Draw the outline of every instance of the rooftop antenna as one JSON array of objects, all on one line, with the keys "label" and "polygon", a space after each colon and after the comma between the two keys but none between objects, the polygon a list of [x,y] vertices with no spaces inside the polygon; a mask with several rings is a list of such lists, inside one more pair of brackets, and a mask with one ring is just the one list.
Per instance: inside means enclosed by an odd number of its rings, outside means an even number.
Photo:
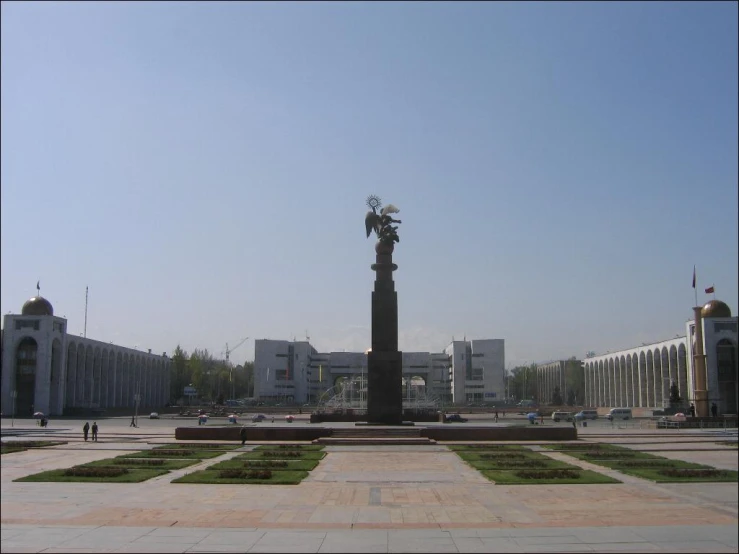
[{"label": "rooftop antenna", "polygon": [[86,338],[87,317],[88,307],[88,286],[86,286],[85,308],[84,329],[84,338]]}]

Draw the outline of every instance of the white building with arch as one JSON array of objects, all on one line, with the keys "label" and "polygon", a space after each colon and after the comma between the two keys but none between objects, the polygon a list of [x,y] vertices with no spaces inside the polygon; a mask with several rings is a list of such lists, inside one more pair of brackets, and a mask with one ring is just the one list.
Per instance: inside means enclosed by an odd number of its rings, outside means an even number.
[{"label": "white building with arch", "polygon": [[[696,386],[694,356],[694,342],[695,320],[688,320],[686,324],[686,335],[676,338],[588,358],[583,362],[586,394],[585,403],[592,407],[635,407],[659,409],[668,406],[671,384],[676,383],[681,398],[688,403],[694,401]],[[704,305],[701,310],[701,321],[708,387],[708,403],[716,403],[719,413],[737,414],[737,399],[739,395],[737,388],[737,317],[732,317],[729,307],[721,301],[713,300]]]},{"label": "white building with arch", "polygon": [[158,355],[91,339],[69,335],[67,331],[67,320],[53,315],[53,306],[44,298],[36,295],[25,303],[20,314],[8,314],[3,317],[0,393],[3,414],[15,414],[26,417],[36,411],[55,416],[90,410],[102,410],[135,407],[136,395],[140,398],[139,405],[143,408],[159,408],[169,402],[170,361],[165,353]]}]

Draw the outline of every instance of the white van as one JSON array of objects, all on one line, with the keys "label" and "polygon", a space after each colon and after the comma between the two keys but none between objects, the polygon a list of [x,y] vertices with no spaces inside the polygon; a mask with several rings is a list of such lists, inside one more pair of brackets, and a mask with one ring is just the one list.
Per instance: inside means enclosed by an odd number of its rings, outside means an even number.
[{"label": "white van", "polygon": [[598,418],[598,414],[597,410],[581,410],[581,412],[583,419],[586,419],[595,420]]},{"label": "white van", "polygon": [[631,408],[612,408],[606,416],[605,416],[607,420],[612,421],[620,419],[623,420],[627,420],[632,419],[632,412]]},{"label": "white van", "polygon": [[572,412],[558,411],[552,412],[552,420],[555,422],[559,422],[561,419],[568,422],[573,421],[574,417]]}]

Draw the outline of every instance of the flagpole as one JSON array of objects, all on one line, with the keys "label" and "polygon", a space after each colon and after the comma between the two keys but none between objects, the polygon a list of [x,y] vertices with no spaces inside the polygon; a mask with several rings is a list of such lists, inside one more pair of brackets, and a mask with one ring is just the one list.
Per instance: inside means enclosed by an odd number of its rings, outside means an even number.
[{"label": "flagpole", "polygon": [[87,317],[88,307],[88,286],[86,286],[86,294],[85,309],[84,330],[84,337],[86,338]]}]

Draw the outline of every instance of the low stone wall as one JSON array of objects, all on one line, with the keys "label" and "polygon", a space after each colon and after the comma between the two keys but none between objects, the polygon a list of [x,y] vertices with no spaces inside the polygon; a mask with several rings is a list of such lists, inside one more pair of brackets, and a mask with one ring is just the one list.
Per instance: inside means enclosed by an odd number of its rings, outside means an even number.
[{"label": "low stone wall", "polygon": [[[291,427],[277,426],[263,427],[247,427],[247,441],[311,441],[321,437],[331,435],[331,429],[319,427]],[[218,440],[235,441],[241,441],[239,433],[242,426],[233,425],[229,426],[214,426],[178,427],[175,431],[175,439],[180,440],[195,441],[199,440],[208,441]]]},{"label": "low stone wall", "polygon": [[561,441],[577,439],[577,431],[574,427],[534,426],[502,427],[471,427],[454,425],[442,427],[429,427],[421,430],[421,436],[438,441]]},{"label": "low stone wall", "polygon": [[[462,425],[443,426],[419,428],[420,436],[443,442],[448,441],[561,441],[577,439],[577,430],[571,427],[522,426],[512,427],[479,427]],[[324,427],[309,427],[261,426],[259,427],[247,427],[247,440],[260,442],[277,441],[310,441],[323,437],[332,436],[332,429]],[[215,426],[181,427],[175,429],[175,439],[185,441],[213,441],[217,440],[232,441],[240,441],[239,431],[241,426]]]}]

